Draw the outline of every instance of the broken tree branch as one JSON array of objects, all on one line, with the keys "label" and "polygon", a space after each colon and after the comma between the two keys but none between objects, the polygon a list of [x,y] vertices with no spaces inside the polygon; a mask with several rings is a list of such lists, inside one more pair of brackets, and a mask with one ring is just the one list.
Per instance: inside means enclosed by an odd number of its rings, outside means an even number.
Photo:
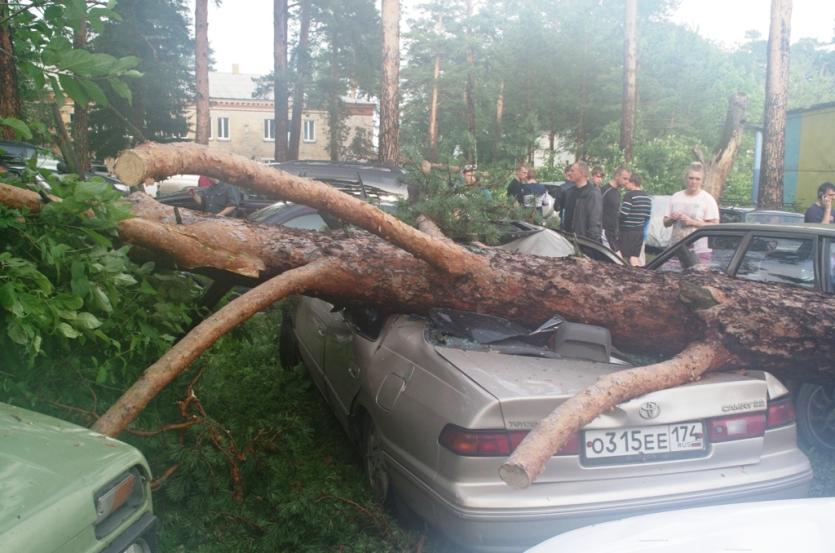
[{"label": "broken tree branch", "polygon": [[655,364],[612,373],[602,377],[593,385],[563,402],[534,428],[523,440],[510,457],[500,468],[499,472],[503,481],[516,488],[527,488],[541,472],[549,458],[577,431],[603,413],[625,401],[651,392],[668,388],[698,379],[704,373],[723,364],[730,356],[719,342],[699,342],[691,345],[670,360]]},{"label": "broken tree branch", "polygon": [[273,197],[307,205],[326,211],[385,239],[449,274],[477,276],[485,270],[484,261],[455,243],[438,241],[364,201],[346,195],[332,187],[310,179],[294,176],[274,168],[254,162],[238,155],[210,149],[201,145],[190,143],[157,144],[146,143],[120,155],[114,168],[117,177],[130,187],[148,180],[157,180],[177,174],[201,174],[218,178]]},{"label": "broken tree branch", "polygon": [[288,295],[302,293],[316,279],[327,274],[331,275],[339,270],[339,263],[333,260],[324,260],[289,271],[271,279],[232,301],[203,321],[145,371],[138,381],[121,396],[93,426],[93,430],[112,437],[119,435],[128,425],[160,391],[224,334],[259,311]]}]

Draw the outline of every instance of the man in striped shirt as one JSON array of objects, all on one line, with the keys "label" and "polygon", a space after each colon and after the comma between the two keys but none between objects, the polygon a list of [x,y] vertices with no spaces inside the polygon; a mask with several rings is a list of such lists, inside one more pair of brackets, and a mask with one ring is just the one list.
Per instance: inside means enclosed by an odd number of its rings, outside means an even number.
[{"label": "man in striped shirt", "polygon": [[639,266],[641,252],[644,241],[644,230],[651,214],[652,200],[641,188],[641,178],[639,174],[632,173],[625,185],[626,191],[622,199],[619,214],[619,238],[620,253],[628,262],[632,266]]}]

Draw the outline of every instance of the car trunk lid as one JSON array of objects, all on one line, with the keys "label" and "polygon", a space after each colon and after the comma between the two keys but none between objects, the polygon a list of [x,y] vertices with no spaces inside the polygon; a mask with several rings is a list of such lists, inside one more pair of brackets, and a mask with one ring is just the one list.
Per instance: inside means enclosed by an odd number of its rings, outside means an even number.
[{"label": "car trunk lid", "polygon": [[[570,359],[553,359],[499,354],[495,352],[436,347],[437,352],[499,401],[507,430],[529,430],[567,399],[595,382],[599,377],[628,367],[619,365]],[[700,422],[705,433],[708,419],[762,411],[767,409],[768,385],[762,373],[746,374],[736,373],[711,373],[701,380],[673,388],[654,392],[622,403],[588,423],[583,430],[591,430],[660,427],[688,421]],[[705,443],[704,449],[688,453],[629,460],[621,463],[584,459],[582,455],[567,458],[554,457],[537,481],[568,480],[580,478],[585,467],[619,476],[646,474],[659,471],[659,462],[672,460],[676,463],[664,463],[664,470],[695,470],[704,465],[704,459],[717,454],[709,443]],[[732,447],[724,447],[725,460],[715,459],[710,463],[743,464],[758,462],[762,447],[762,438],[742,440]],[[580,445],[582,451],[585,443],[582,439]]]}]

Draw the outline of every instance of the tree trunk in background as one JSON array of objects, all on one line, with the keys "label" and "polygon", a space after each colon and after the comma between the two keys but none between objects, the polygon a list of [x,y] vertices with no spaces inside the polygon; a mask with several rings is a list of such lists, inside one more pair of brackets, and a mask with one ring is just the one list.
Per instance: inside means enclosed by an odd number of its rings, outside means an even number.
[{"label": "tree trunk in background", "polygon": [[[17,68],[14,57],[14,48],[12,40],[11,22],[5,20],[9,13],[9,8],[7,0],[0,0],[0,117],[22,119],[21,107],[19,97],[17,74]],[[0,138],[12,140],[16,138],[16,133],[10,127],[0,126]]]},{"label": "tree trunk in background", "polygon": [[474,73],[475,65],[475,54],[472,44],[472,35],[470,23],[473,16],[473,0],[467,0],[466,9],[466,13],[467,23],[465,27],[465,36],[467,43],[466,61],[467,65],[467,77],[465,90],[466,112],[467,124],[470,141],[466,155],[468,163],[477,163],[477,135],[475,105],[475,77]]},{"label": "tree trunk in background", "polygon": [[300,26],[298,44],[296,51],[296,77],[293,95],[292,114],[290,130],[289,159],[298,160],[300,156],[300,150],[302,119],[304,104],[304,93],[309,67],[309,33],[311,16],[310,9],[310,0],[300,0]]},{"label": "tree trunk in background", "polygon": [[[88,106],[75,103],[72,124],[72,134],[73,138],[72,145],[78,165],[77,170],[79,175],[89,173],[91,165],[89,146],[89,117]],[[82,18],[78,23],[78,28],[74,31],[73,48],[84,48],[87,44],[87,27],[86,16],[82,14]]]},{"label": "tree trunk in background", "polygon": [[496,114],[494,138],[492,146],[492,152],[494,161],[498,158],[502,142],[504,103],[504,91],[505,83],[503,79],[499,84],[499,89],[496,104]]},{"label": "tree trunk in background", "polygon": [[397,164],[400,156],[399,135],[399,70],[400,66],[399,35],[400,5],[399,0],[382,0],[381,12],[383,41],[382,62],[382,81],[380,101],[380,126],[379,149],[378,155],[381,162]]},{"label": "tree trunk in background", "polygon": [[330,88],[328,96],[329,150],[330,161],[339,161],[340,157],[341,143],[341,130],[342,126],[341,113],[341,102],[338,85],[339,75],[336,47],[335,45],[331,45],[329,73],[330,71]]},{"label": "tree trunk in background", "polygon": [[771,19],[768,44],[768,58],[764,120],[763,150],[757,207],[769,209],[783,209],[783,186],[786,114],[788,96],[788,84],[790,49],[790,28],[792,4],[791,0],[771,0]]},{"label": "tree trunk in background", "polygon": [[434,62],[432,90],[431,92],[429,120],[427,138],[427,145],[428,149],[427,156],[430,161],[437,161],[437,141],[438,135],[437,122],[438,104],[439,82],[441,63],[441,55],[436,53]]},{"label": "tree trunk in background", "polygon": [[702,189],[708,192],[719,202],[723,192],[728,175],[732,168],[738,150],[742,142],[748,98],[744,93],[738,93],[730,97],[728,110],[721,143],[711,160],[706,160],[702,152],[698,149],[694,150],[698,160],[703,163],[705,170],[705,175]]},{"label": "tree trunk in background", "polygon": [[575,149],[575,155],[577,160],[581,160],[585,155],[585,134],[586,136],[585,119],[586,113],[588,106],[588,79],[585,73],[582,77],[580,90],[579,107]]},{"label": "tree trunk in background", "polygon": [[209,81],[208,73],[209,59],[208,30],[208,0],[196,0],[195,7],[195,67],[196,89],[196,119],[195,142],[199,144],[208,145],[210,132]]},{"label": "tree trunk in background", "polygon": [[622,104],[622,117],[620,139],[620,148],[623,152],[625,162],[630,163],[632,159],[632,155],[637,101],[636,96],[637,49],[636,36],[637,0],[626,0],[625,10],[623,95]]},{"label": "tree trunk in background", "polygon": [[274,0],[274,129],[275,133],[274,140],[274,160],[279,161],[286,161],[288,157],[288,84],[287,80],[288,74],[288,62],[287,58],[288,42],[288,0]]}]

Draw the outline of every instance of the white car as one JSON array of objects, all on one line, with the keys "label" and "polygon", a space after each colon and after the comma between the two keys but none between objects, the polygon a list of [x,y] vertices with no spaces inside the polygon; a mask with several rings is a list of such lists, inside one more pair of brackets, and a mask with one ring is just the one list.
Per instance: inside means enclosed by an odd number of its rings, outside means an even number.
[{"label": "white car", "polygon": [[831,526],[835,516],[835,497],[742,503],[663,512],[588,526],[553,537],[529,549],[526,553],[564,553],[568,552],[599,553],[701,553],[726,552],[767,553],[832,553],[835,549]]}]

